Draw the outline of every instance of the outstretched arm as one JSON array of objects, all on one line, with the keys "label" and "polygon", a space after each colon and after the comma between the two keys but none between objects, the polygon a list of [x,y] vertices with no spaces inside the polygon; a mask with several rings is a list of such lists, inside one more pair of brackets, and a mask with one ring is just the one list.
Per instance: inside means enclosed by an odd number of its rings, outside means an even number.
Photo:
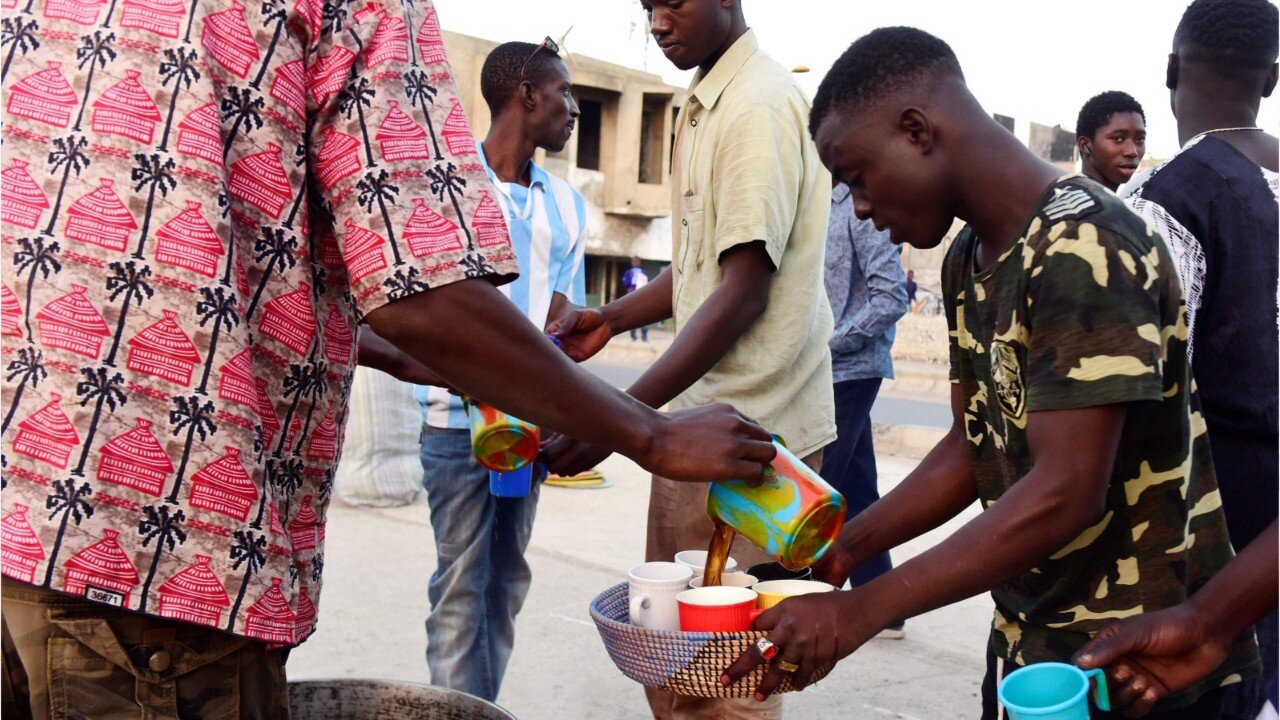
[{"label": "outstretched arm", "polygon": [[[1074,410],[1036,412],[1029,414],[1027,436],[1035,466],[986,511],[937,546],[871,582],[847,592],[826,593],[790,598],[760,616],[754,628],[765,631],[780,650],[778,657],[799,666],[793,678],[803,686],[817,668],[848,656],[888,624],[976,595],[1023,574],[1057,550],[1063,548],[1101,518],[1126,410],[1123,404]],[[759,653],[750,649],[726,671],[725,684],[736,682],[761,662]],[[776,661],[756,692],[758,697],[768,697],[785,677]]]},{"label": "outstretched arm", "polygon": [[1243,632],[1268,612],[1277,607],[1277,547],[1280,539],[1275,522],[1189,600],[1172,608],[1131,618],[1104,628],[1078,652],[1075,661],[1084,669],[1105,667],[1112,687],[1112,704],[1130,717],[1145,715],[1163,696],[1183,690],[1202,680],[1223,663]]},{"label": "outstretched arm", "polygon": [[628,455],[647,469],[674,479],[702,481],[735,477],[762,480],[765,466],[775,454],[769,434],[724,404],[664,416],[577,367],[487,281],[477,279],[457,282],[389,303],[369,313],[366,320],[377,333],[416,360],[431,368],[453,387],[522,418],[555,431],[566,432]]}]

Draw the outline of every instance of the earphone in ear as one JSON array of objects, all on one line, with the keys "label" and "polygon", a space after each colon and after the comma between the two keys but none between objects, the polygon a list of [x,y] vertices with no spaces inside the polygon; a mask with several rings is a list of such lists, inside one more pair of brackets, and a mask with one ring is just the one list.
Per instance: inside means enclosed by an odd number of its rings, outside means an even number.
[{"label": "earphone in ear", "polygon": [[1084,145],[1086,146],[1083,146],[1083,153],[1087,155],[1091,158],[1093,158],[1093,154],[1091,150],[1088,145]]}]

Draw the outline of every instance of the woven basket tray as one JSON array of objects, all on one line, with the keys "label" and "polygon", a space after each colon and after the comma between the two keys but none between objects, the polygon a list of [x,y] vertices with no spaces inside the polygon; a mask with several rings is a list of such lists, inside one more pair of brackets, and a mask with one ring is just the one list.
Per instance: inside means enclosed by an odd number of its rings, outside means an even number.
[{"label": "woven basket tray", "polygon": [[[751,698],[770,665],[764,664],[732,686],[725,687],[719,680],[725,669],[765,634],[760,632],[721,633],[664,631],[649,630],[629,623],[628,585],[623,583],[605,590],[590,603],[590,612],[613,662],[624,675],[645,686],[681,695],[711,698]],[[791,692],[791,682],[787,677],[774,693]],[[817,670],[812,679],[815,683],[831,670],[830,666]]]}]

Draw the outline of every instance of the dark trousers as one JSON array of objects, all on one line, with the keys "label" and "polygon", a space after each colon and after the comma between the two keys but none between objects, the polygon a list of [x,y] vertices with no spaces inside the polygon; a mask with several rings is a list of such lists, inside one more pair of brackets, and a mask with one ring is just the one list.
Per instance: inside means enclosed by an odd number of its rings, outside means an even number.
[{"label": "dark trousers", "polygon": [[[824,449],[821,476],[844,496],[848,505],[847,516],[851,519],[879,499],[876,463],[874,452],[870,411],[882,382],[880,378],[839,381],[834,387],[838,439]],[[866,561],[852,571],[850,581],[854,587],[867,583],[892,569],[891,561],[887,552]]]},{"label": "dark trousers", "polygon": [[[1146,720],[1220,720],[1226,688],[1218,688],[1206,693],[1190,706],[1165,712],[1152,712],[1145,716]],[[999,663],[995,655],[988,650],[987,657],[987,671],[981,687],[982,705],[982,720],[1007,720],[1008,714],[1000,708],[997,697],[997,687],[1000,680],[1020,667],[1007,663]],[[1090,707],[1090,716],[1092,720],[1124,720],[1124,716],[1118,711],[1105,712]]]}]

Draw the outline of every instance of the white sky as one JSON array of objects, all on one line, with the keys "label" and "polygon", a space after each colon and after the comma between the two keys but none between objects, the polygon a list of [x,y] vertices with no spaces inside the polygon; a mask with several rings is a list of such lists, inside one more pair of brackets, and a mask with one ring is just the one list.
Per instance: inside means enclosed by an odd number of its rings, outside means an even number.
[{"label": "white sky", "polygon": [[[972,89],[988,111],[1016,117],[1022,137],[1028,121],[1073,128],[1080,106],[1093,94],[1112,89],[1130,92],[1144,107],[1148,120],[1150,156],[1167,157],[1177,150],[1177,137],[1164,83],[1164,70],[1174,31],[1188,0],[915,0],[743,0],[747,18],[766,51],[787,67],[805,65],[813,70],[799,79],[811,96],[830,65],[853,40],[872,29],[887,25],[913,25],[944,38],[956,51]],[[569,51],[660,74],[672,85],[686,86],[691,75],[674,70],[648,38],[646,20],[637,0],[434,0],[444,29],[498,41],[520,40],[537,43],[547,34],[557,39],[572,25],[566,45]],[[1263,101],[1260,124],[1275,133],[1280,119],[1276,97]]]}]

